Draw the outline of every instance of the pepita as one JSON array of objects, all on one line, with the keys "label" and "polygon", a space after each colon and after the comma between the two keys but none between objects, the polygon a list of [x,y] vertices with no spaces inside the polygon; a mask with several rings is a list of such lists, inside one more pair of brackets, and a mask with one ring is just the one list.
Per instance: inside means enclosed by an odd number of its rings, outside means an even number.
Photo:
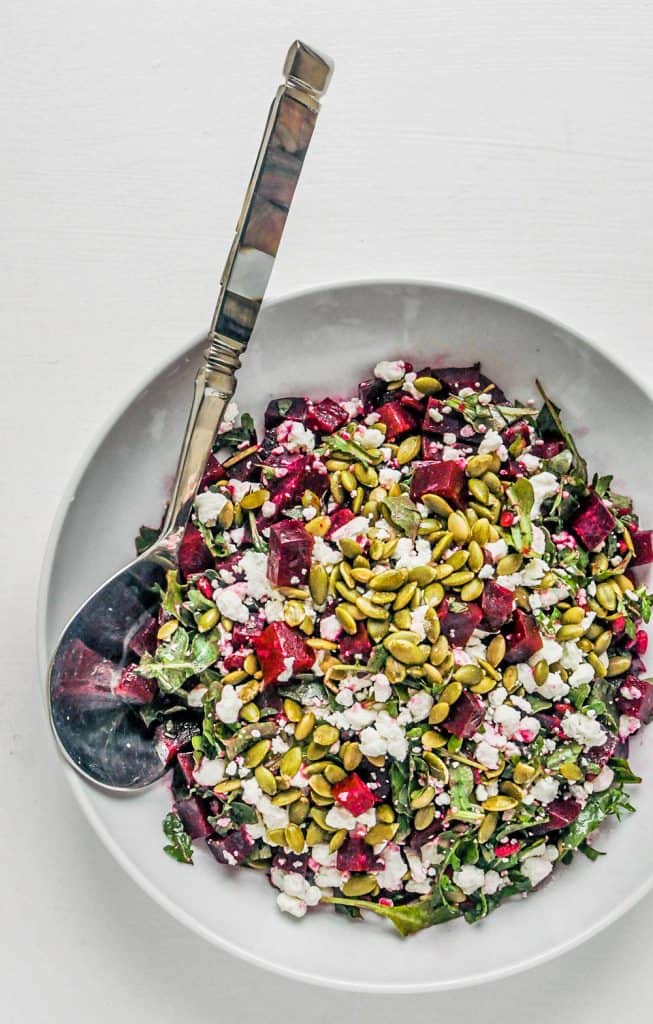
[{"label": "pepita", "polygon": [[295,739],[301,742],[309,736],[314,729],[316,720],[314,714],[310,711],[304,713],[296,726],[294,733]]},{"label": "pepita", "polygon": [[486,650],[487,661],[494,667],[498,666],[504,659],[506,651],[506,643],[504,638],[501,634],[497,634],[490,642]]},{"label": "pepita", "polygon": [[[442,701],[435,704],[430,711],[428,718],[429,724],[435,725],[440,724],[447,719],[450,712],[450,705],[447,703]],[[423,734],[422,741],[424,745],[424,738],[429,735],[428,733]]]},{"label": "pepita", "polygon": [[254,768],[260,764],[266,757],[271,747],[271,742],[267,739],[261,739],[248,748],[245,753],[243,758],[245,766],[249,768]]},{"label": "pepita", "polygon": [[395,456],[398,466],[406,465],[416,458],[421,449],[421,435],[412,435],[405,438],[399,445]]},{"label": "pepita", "polygon": [[470,664],[459,667],[454,673],[454,678],[460,683],[467,685],[475,685],[481,681],[483,674],[482,670],[478,665]]}]

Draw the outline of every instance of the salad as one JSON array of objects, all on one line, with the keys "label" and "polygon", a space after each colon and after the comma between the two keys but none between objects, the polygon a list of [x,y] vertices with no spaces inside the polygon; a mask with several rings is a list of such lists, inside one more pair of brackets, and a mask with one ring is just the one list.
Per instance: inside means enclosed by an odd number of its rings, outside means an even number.
[{"label": "salad", "polygon": [[[515,895],[530,893],[579,851],[592,860],[600,855],[593,838],[601,822],[633,810],[628,786],[639,781],[627,763],[629,737],[653,716],[653,684],[643,678],[651,597],[638,577],[638,567],[653,561],[653,531],[641,530],[630,498],[614,492],[610,476],[591,476],[556,407],[540,386],[542,404],[511,402],[478,366],[414,370],[407,360],[381,361],[350,400],[282,398],[269,402],[260,438],[250,417],[232,404],[205,474],[180,551],[178,572],[169,572],[159,611],[131,644],[136,658],[122,670],[118,691],[140,709],[145,726],[156,731],[159,755],[172,768],[173,807],[163,823],[168,855],[189,864],[201,846],[229,869],[254,868],[267,874],[280,909],[298,917],[324,903],[353,918],[368,910],[389,919],[403,936],[459,916],[474,923]],[[138,542],[145,548],[157,533],[143,528]]]}]

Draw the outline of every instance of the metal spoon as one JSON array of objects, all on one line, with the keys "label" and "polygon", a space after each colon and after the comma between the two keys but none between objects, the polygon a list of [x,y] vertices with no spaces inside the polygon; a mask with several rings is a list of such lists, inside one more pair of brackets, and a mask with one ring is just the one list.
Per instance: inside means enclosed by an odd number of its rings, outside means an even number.
[{"label": "metal spoon", "polygon": [[319,111],[320,101],[328,86],[333,68],[331,61],[298,40],[290,47],[284,66],[284,81],[275,96],[222,278],[219,298],[208,335],[209,347],[196,378],[194,395],[178,464],[176,478],[161,535],[151,548],[106,582],[80,608],[63,631],[51,661],[49,676],[49,702],[52,727],[65,757],[84,777],[111,791],[134,791],[150,785],[167,771],[154,737],[135,708],[115,693],[115,683],[130,654],[130,645],[158,608],[157,586],[164,586],[166,571],[176,568],[179,548],[194,500],[223,415],[236,387],[235,375],[254,328],[275,259],[288,212]]}]

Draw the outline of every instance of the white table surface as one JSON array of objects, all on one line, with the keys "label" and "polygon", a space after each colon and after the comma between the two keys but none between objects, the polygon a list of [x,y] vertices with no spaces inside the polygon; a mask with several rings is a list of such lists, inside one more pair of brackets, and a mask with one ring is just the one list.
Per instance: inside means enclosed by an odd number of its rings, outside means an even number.
[{"label": "white table surface", "polygon": [[40,704],[34,645],[35,596],[42,551],[59,496],[90,438],[152,367],[205,327],[267,108],[288,42],[298,35],[335,56],[337,67],[273,278],[273,295],[316,283],[373,276],[430,278],[489,290],[544,310],[618,355],[634,376],[652,386],[651,335],[653,248],[653,7],[647,2],[450,0],[386,3],[380,0],[131,2],[127,0],[5,0],[0,9],[1,251],[0,322],[4,386],[0,403],[3,672],[0,687],[0,763],[3,781],[0,820],[0,1019],[4,1022],[271,1021],[291,1020],[384,1022],[396,1019],[516,1022],[649,1020],[653,996],[651,895],[608,931],[565,958],[511,980],[461,993],[398,1000],[320,991],[258,971],[207,945],[164,914],[114,864],[84,820],[58,767]]}]

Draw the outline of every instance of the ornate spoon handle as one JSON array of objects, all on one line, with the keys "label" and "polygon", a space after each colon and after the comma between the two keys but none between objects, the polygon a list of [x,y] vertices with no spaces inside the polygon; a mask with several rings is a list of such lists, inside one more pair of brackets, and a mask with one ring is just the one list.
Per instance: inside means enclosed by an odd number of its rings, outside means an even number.
[{"label": "ornate spoon handle", "polygon": [[278,90],[271,107],[261,144],[222,277],[220,293],[208,336],[209,344],[204,363],[196,378],[194,398],[181,451],[175,483],[162,535],[156,546],[164,549],[165,555],[174,557],[225,409],[235,390],[235,375],[254,328],[272,270],[287,217],[320,108],[320,100],[328,86],[333,68],[332,62],[299,40],[290,46],[284,67],[284,82]]}]

